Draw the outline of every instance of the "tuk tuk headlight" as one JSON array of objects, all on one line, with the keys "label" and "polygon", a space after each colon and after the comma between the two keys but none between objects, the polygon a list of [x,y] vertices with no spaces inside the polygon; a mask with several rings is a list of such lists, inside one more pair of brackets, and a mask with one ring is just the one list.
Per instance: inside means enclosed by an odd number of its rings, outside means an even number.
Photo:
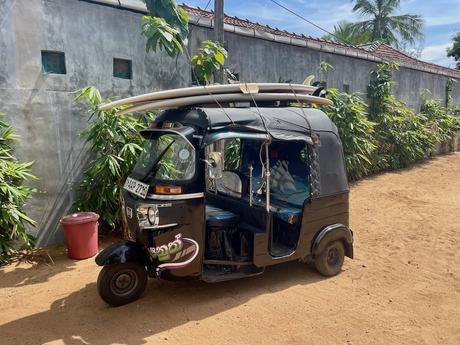
[{"label": "tuk tuk headlight", "polygon": [[156,227],[159,223],[159,216],[158,209],[156,205],[139,205],[141,206],[137,206],[137,216],[140,229],[151,229]]},{"label": "tuk tuk headlight", "polygon": [[156,207],[149,207],[147,215],[148,215],[148,219],[151,225],[156,225],[159,223],[157,222],[158,216],[158,208]]}]

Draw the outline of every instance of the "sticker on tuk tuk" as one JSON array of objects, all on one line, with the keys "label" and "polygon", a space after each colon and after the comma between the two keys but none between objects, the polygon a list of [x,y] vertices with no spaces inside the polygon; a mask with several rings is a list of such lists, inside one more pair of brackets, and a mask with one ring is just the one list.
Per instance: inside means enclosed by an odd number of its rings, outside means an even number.
[{"label": "sticker on tuk tuk", "polygon": [[189,150],[184,148],[179,151],[179,157],[182,162],[186,161],[188,160],[190,156],[190,152]]},{"label": "sticker on tuk tuk", "polygon": [[123,188],[128,191],[144,199],[146,198],[148,192],[149,186],[149,185],[136,180],[130,177],[128,177],[125,183]]},{"label": "sticker on tuk tuk", "polygon": [[154,258],[161,262],[166,262],[157,266],[156,271],[157,276],[159,277],[163,271],[167,270],[183,268],[189,264],[198,256],[199,250],[199,245],[195,240],[188,238],[183,238],[181,232],[175,236],[175,240],[165,245],[149,248],[150,255]]}]

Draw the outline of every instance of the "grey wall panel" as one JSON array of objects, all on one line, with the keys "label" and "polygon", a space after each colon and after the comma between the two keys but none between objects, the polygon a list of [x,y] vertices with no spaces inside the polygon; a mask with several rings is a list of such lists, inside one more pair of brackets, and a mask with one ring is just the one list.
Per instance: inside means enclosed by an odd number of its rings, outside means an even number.
[{"label": "grey wall panel", "polygon": [[[72,103],[76,90],[89,85],[97,86],[105,97],[118,98],[163,89],[191,85],[191,72],[186,53],[173,60],[163,52],[145,52],[145,39],[141,34],[142,13],[110,6],[78,0],[0,0],[0,112],[8,113],[8,118],[24,139],[16,150],[20,159],[36,161],[33,171],[40,179],[32,184],[45,192],[38,194],[26,206],[27,211],[39,222],[38,228],[31,231],[39,235],[39,243],[43,245],[63,240],[57,221],[67,211],[72,199],[70,185],[80,174],[82,164],[88,157],[78,133],[87,125],[87,115],[83,106]],[[336,68],[325,76],[329,87],[343,88],[344,84],[349,85],[350,91],[366,94],[370,71],[374,68],[375,62],[360,58],[325,52],[320,48],[302,47],[303,43],[285,44],[289,41],[249,30],[238,30],[226,25],[236,33],[226,32],[226,43],[229,53],[227,64],[245,82],[275,82],[281,79],[302,82],[307,75],[316,74],[321,60],[330,63]],[[402,68],[395,76],[397,83],[394,88],[396,95],[417,110],[421,106],[420,89],[430,89],[434,97],[444,101],[447,77],[414,69]],[[61,51],[65,53],[67,75],[43,75],[41,69],[41,50]],[[113,57],[132,60],[133,80],[113,78]],[[189,47],[190,54],[195,54],[203,39],[213,39],[213,33],[209,28],[192,26]],[[455,92],[455,102],[460,105],[460,84]],[[141,6],[138,0],[122,2],[135,6]],[[200,24],[207,25],[210,21],[203,17]],[[103,1],[111,6],[119,2]]]}]

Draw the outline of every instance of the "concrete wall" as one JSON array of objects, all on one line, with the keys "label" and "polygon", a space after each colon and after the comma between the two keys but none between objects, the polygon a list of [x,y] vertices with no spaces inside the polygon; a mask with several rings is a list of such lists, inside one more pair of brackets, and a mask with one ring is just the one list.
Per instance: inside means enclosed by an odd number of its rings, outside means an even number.
[{"label": "concrete wall", "polygon": [[[75,180],[87,157],[78,133],[87,125],[87,115],[82,107],[73,103],[75,91],[87,85],[94,85],[102,91],[103,96],[119,97],[144,93],[150,91],[191,85],[191,72],[185,55],[172,59],[164,53],[145,53],[145,38],[141,36],[140,21],[142,14],[78,0],[0,0],[0,112],[7,113],[9,120],[21,135],[23,142],[17,147],[17,155],[24,160],[35,160],[34,173],[41,178],[33,184],[45,192],[36,196],[26,207],[31,216],[40,222],[35,231],[41,244],[48,244],[63,239],[57,223],[72,202],[70,183]],[[327,73],[328,86],[343,89],[343,84],[348,84],[353,92],[358,91],[366,94],[370,70],[374,68],[375,62],[267,40],[230,33],[225,33],[229,53],[228,66],[239,75],[241,81],[256,82],[276,82],[280,78],[301,83],[308,74],[317,74],[316,69],[321,61],[326,61],[335,66],[335,70]],[[429,88],[435,98],[444,99],[447,77],[403,67],[395,76],[398,83],[394,90],[398,97],[417,109],[420,105],[419,89]],[[67,75],[44,75],[41,71],[41,50],[63,51],[66,55]],[[132,59],[133,79],[129,80],[112,77],[113,58]],[[189,51],[194,53],[203,40],[213,36],[208,28],[192,26]],[[460,85],[455,93],[455,101],[460,105]]]},{"label": "concrete wall", "polygon": [[[191,81],[188,62],[184,56],[175,60],[162,53],[148,55],[145,51],[145,40],[141,35],[139,14],[110,7],[74,0],[0,0],[0,112],[6,113],[9,121],[22,137],[22,142],[17,148],[17,154],[20,159],[36,161],[32,172],[41,178],[32,184],[44,192],[36,195],[26,207],[31,216],[39,222],[38,227],[31,231],[39,236],[39,243],[44,244],[63,239],[57,223],[71,203],[70,183],[74,181],[87,155],[82,153],[82,143],[77,134],[87,125],[87,115],[84,109],[74,103],[75,91],[87,85],[96,85],[105,96],[138,94],[150,91],[189,85]],[[66,56],[67,75],[44,75],[41,70],[41,50],[64,51]],[[112,77],[113,57],[131,59],[133,64],[133,79],[129,80]]]},{"label": "concrete wall", "polygon": [[[334,66],[334,70],[329,70],[325,76],[328,87],[333,87],[343,91],[345,84],[349,86],[350,92],[360,92],[366,99],[370,72],[375,68],[376,62],[363,59],[329,53],[310,48],[275,42],[253,37],[245,37],[232,33],[226,33],[225,40],[229,53],[229,57],[226,63],[230,69],[239,75],[241,82],[275,82],[279,79],[302,83],[306,76],[313,74],[319,78],[317,69],[322,60]],[[419,112],[422,102],[421,91],[425,89],[430,90],[432,98],[438,99],[444,102],[446,97],[446,85],[449,77],[405,67],[401,67],[399,71],[394,73],[396,83],[393,89],[393,93],[415,110]],[[206,28],[194,28],[190,44],[193,52],[200,46],[202,41],[213,38],[213,34]],[[460,84],[454,91],[454,102],[460,105]]]}]

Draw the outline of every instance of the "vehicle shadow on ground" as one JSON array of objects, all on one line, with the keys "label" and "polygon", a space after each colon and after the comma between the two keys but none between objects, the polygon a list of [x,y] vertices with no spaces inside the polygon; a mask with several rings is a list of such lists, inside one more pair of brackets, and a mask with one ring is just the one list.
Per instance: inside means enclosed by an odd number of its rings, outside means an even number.
[{"label": "vehicle shadow on ground", "polygon": [[[67,255],[67,250],[65,246],[59,244],[36,250],[29,253],[16,257],[12,263],[6,266],[0,268],[0,288],[11,288],[46,282],[55,275],[76,269],[78,260],[69,259]],[[98,242],[100,251],[114,242],[120,239],[117,235],[100,235]],[[94,260],[94,257],[92,257],[86,260]]]},{"label": "vehicle shadow on ground", "polygon": [[296,285],[306,285],[318,282],[325,279],[304,264],[296,262],[284,264],[269,268],[263,275],[239,280],[213,284],[208,284],[201,282],[175,282],[151,281],[143,297],[134,303],[116,308],[109,307],[98,296],[95,283],[88,284],[82,289],[64,298],[55,300],[51,305],[49,310],[12,321],[0,326],[0,333],[4,342],[11,344],[40,344],[61,340],[65,345],[84,344],[109,344],[113,343],[136,344],[143,344],[147,342],[145,338],[191,321],[197,328],[201,320],[214,316],[224,311],[244,305],[254,297],[278,292]]},{"label": "vehicle shadow on ground", "polygon": [[[52,252],[46,252],[34,253],[18,258],[8,266],[4,267],[0,267],[0,288],[7,288],[18,287],[45,282],[55,275],[62,273],[66,271],[70,271],[76,268],[76,264],[74,260],[69,260],[67,257],[65,248],[61,246],[58,248],[53,248]],[[26,267],[22,267],[24,263],[28,266]]]}]

